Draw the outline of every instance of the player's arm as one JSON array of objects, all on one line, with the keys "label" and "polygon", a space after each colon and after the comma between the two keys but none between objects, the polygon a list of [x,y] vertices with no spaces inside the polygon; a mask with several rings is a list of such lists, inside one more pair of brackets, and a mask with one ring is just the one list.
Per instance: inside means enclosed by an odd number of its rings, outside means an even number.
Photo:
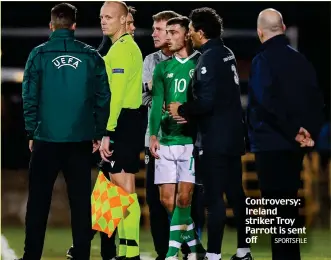
[{"label": "player's arm", "polygon": [[183,105],[179,106],[178,110],[179,116],[186,117],[206,114],[212,112],[214,101],[215,94],[218,84],[217,80],[216,73],[219,73],[216,66],[214,57],[211,55],[206,55],[203,59],[200,67],[197,72],[199,74],[197,75],[198,83],[195,92],[196,98],[183,104]]},{"label": "player's arm", "polygon": [[37,111],[39,103],[39,97],[38,99],[39,94],[40,74],[40,64],[39,59],[40,57],[34,49],[29,56],[25,67],[22,85],[23,112],[24,116],[25,124],[25,129],[27,133],[29,140],[33,139],[34,132],[37,126]]},{"label": "player's arm", "polygon": [[106,136],[106,131],[105,131],[107,124],[109,116],[110,105],[110,95],[111,97],[107,74],[105,66],[104,61],[98,53],[96,56],[96,67],[95,90],[95,101],[94,112],[96,129],[96,133],[95,140],[101,140],[103,136]]},{"label": "player's arm", "polygon": [[149,123],[150,136],[157,136],[159,132],[162,115],[162,108],[164,101],[164,85],[162,75],[161,64],[158,64],[155,68],[153,78],[152,99],[152,104],[150,116],[149,120],[150,124]]},{"label": "player's arm", "polygon": [[111,56],[111,62],[108,56],[105,57],[105,61],[108,78],[111,74],[111,93],[110,110],[110,114],[107,125],[107,134],[113,141],[113,136],[115,132],[115,129],[117,125],[117,121],[122,108],[125,94],[126,90],[128,86],[128,79],[130,71],[129,70],[132,62],[130,54],[128,51],[120,51]]}]

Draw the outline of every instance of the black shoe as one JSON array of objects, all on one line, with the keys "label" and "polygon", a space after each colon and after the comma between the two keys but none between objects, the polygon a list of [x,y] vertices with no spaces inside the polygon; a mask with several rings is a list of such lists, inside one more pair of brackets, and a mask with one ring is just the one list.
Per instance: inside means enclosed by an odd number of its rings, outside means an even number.
[{"label": "black shoe", "polygon": [[13,259],[16,260],[23,260],[23,258],[18,258],[20,259]]},{"label": "black shoe", "polygon": [[155,260],[164,260],[166,257],[167,256],[157,256]]},{"label": "black shoe", "polygon": [[232,256],[230,260],[254,260],[251,254],[252,253],[248,253],[243,257],[237,257],[236,254]]},{"label": "black shoe", "polygon": [[72,245],[68,250],[66,254],[67,259],[73,259],[72,253],[73,247]]},{"label": "black shoe", "polygon": [[125,257],[125,260],[140,260],[140,255],[132,257]]}]

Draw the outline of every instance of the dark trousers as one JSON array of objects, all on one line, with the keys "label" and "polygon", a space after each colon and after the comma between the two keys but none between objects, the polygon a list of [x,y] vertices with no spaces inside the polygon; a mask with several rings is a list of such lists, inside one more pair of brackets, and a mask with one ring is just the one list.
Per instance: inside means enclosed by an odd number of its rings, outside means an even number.
[{"label": "dark trousers", "polygon": [[164,259],[166,255],[168,250],[170,225],[167,211],[163,206],[160,201],[160,197],[159,190],[158,186],[154,184],[155,164],[155,159],[150,153],[149,148],[145,148],[146,177],[146,200],[149,207],[149,212],[151,232],[156,253],[162,259]]},{"label": "dark trousers", "polygon": [[29,170],[29,191],[25,223],[26,227],[26,231],[24,260],[37,260],[41,258],[42,254],[47,223],[51,202],[53,187],[60,169],[62,170],[66,181],[69,200],[71,211],[71,222],[74,250],[75,259],[84,260],[90,259],[90,253],[91,241],[90,237],[91,231],[91,171],[92,147],[92,142],[64,143],[55,143],[38,141],[34,141],[33,151],[31,155]]},{"label": "dark trousers", "polygon": [[[109,260],[115,257],[116,257],[116,245],[115,240],[117,229],[116,229],[111,237],[109,238],[107,234],[102,232],[98,232],[100,233],[101,247],[101,251],[100,253],[103,260]],[[91,240],[93,240],[94,237],[97,232],[96,230],[92,230],[92,236]]]},{"label": "dark trousers", "polygon": [[[145,151],[145,162],[147,167],[146,172],[146,197],[147,203],[149,207],[150,217],[150,222],[151,232],[156,253],[160,259],[164,259],[168,251],[169,239],[170,222],[168,214],[166,210],[161,203],[158,185],[154,185],[155,165],[155,158],[150,154],[149,150],[146,146]],[[204,207],[202,201],[202,192],[201,186],[197,185],[193,193],[192,204],[192,218],[195,223],[196,228],[202,229],[204,224]],[[182,251],[185,255],[189,253],[189,247],[184,243],[182,247]]]},{"label": "dark trousers", "polygon": [[221,252],[221,248],[225,224],[226,218],[226,209],[223,197],[224,192],[226,194],[229,205],[233,208],[237,231],[237,248],[247,248],[250,246],[246,242],[246,226],[245,221],[246,217],[245,212],[245,196],[242,184],[242,173],[241,156],[229,156],[223,155],[219,156],[213,155],[208,155],[204,153],[200,158],[200,165],[198,169],[198,173],[202,179],[204,190],[204,194],[205,204],[207,208],[207,231],[208,235],[207,252],[218,254]]},{"label": "dark trousers", "polygon": [[[262,197],[276,199],[297,199],[300,186],[300,175],[302,168],[304,154],[302,152],[284,151],[272,151],[268,152],[259,152],[255,154],[255,159],[256,167],[259,179],[259,183]],[[291,235],[286,232],[285,234],[271,235],[272,253],[272,260],[300,260],[300,248],[298,243],[276,243],[278,238],[298,238],[298,235]],[[299,208],[292,205],[284,206],[277,206],[277,217],[281,217],[283,219],[296,219],[294,226],[286,225],[279,225],[275,222],[277,230],[281,227],[286,229],[287,228],[299,227],[298,219],[299,215]],[[273,208],[270,204],[267,208]]]}]

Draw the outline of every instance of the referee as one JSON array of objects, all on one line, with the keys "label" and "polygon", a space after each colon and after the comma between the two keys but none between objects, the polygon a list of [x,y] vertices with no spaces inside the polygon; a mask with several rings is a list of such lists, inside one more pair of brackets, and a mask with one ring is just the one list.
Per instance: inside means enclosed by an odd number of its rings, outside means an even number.
[{"label": "referee", "polygon": [[230,259],[235,260],[243,259],[248,260],[252,259],[249,246],[246,242],[245,225],[245,196],[242,185],[241,155],[245,153],[244,129],[240,96],[240,89],[235,56],[230,49],[225,46],[221,38],[221,33],[223,29],[223,22],[219,15],[212,8],[201,8],[191,11],[190,35],[195,49],[199,49],[202,54],[196,66],[192,80],[193,100],[183,104],[175,103],[169,105],[168,109],[175,119],[183,122],[184,119],[196,121],[198,129],[197,147],[201,148],[197,174],[202,178],[205,199],[208,212],[207,227],[208,238],[206,259],[211,260],[219,260],[221,256],[221,248],[226,216],[226,211],[222,193],[226,193],[227,198],[234,211],[237,226],[238,238],[237,253]]},{"label": "referee", "polygon": [[114,184],[122,188],[129,193],[134,202],[128,209],[130,213],[127,217],[120,222],[117,229],[120,240],[119,251],[119,257],[130,259],[140,259],[139,252],[139,240],[140,218],[141,212],[137,194],[135,192],[135,173],[139,173],[140,155],[140,141],[142,125],[142,116],[139,109],[142,103],[142,82],[143,60],[141,52],[138,46],[134,41],[131,35],[126,32],[126,18],[128,14],[128,7],[124,2],[118,1],[106,1],[102,7],[100,13],[101,23],[103,34],[109,36],[112,42],[112,46],[107,54],[104,58],[112,94],[112,98],[110,104],[110,115],[107,126],[107,136],[103,138],[100,150],[100,154],[103,160],[101,164],[101,168],[105,175],[111,174],[111,179]]},{"label": "referee", "polygon": [[[103,232],[100,232],[101,249],[100,253],[103,260],[108,260],[112,259],[116,257],[116,248],[115,239],[117,230],[116,228],[113,234],[110,238],[109,238],[107,234]],[[128,12],[129,12],[126,18],[126,30],[133,38],[135,29],[134,23],[134,19],[133,15],[135,14],[136,10],[133,6],[128,6]],[[106,56],[111,46],[111,39],[107,36],[103,36],[102,42],[98,48],[98,52],[103,56]],[[73,253],[72,255],[73,247],[72,245],[67,251],[66,255],[67,259],[71,259],[74,258]],[[92,240],[97,232],[96,230],[92,230],[92,234],[91,238]]]},{"label": "referee", "polygon": [[51,201],[53,186],[59,171],[62,170],[67,184],[71,213],[73,243],[75,252],[75,259],[84,260],[90,259],[91,209],[91,177],[92,155],[100,146],[102,137],[106,134],[105,129],[109,113],[110,91],[104,62],[96,50],[74,38],[74,33],[76,26],[76,17],[77,9],[69,4],[63,3],[55,6],[51,11],[50,29],[53,31],[48,41],[34,48],[28,58],[24,73],[22,97],[25,125],[29,140],[29,147],[32,153],[29,168],[29,192],[26,215],[26,234],[23,260],[32,260],[41,259],[47,222]]}]

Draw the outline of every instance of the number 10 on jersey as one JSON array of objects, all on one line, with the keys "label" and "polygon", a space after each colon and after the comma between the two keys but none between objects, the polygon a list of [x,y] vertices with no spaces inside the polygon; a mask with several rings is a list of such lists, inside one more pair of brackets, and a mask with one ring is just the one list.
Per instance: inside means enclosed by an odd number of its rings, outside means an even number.
[{"label": "number 10 on jersey", "polygon": [[178,92],[182,93],[183,92],[186,90],[187,83],[185,79],[183,78],[181,79],[175,79],[175,93]]}]

